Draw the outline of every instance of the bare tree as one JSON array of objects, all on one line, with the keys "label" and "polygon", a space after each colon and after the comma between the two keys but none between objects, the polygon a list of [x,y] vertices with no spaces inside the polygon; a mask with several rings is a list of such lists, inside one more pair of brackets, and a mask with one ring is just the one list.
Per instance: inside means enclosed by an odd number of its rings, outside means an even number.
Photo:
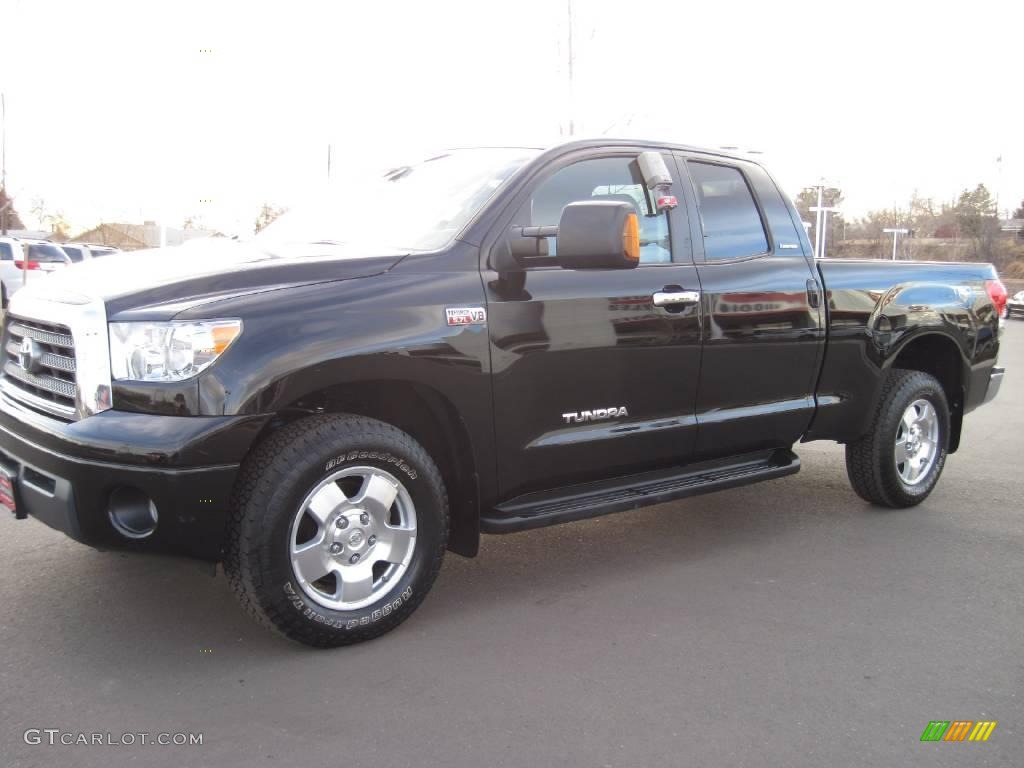
[{"label": "bare tree", "polygon": [[264,203],[255,221],[255,230],[257,233],[266,227],[287,210],[284,208],[276,208],[268,203]]},{"label": "bare tree", "polygon": [[14,207],[14,203],[13,199],[9,197],[5,188],[0,188],[0,233],[5,234],[8,229],[25,229],[23,223]]}]

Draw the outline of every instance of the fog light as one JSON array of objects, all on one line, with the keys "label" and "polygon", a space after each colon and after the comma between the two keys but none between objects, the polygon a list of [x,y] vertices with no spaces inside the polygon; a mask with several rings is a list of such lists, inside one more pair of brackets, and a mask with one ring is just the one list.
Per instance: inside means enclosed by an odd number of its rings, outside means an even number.
[{"label": "fog light", "polygon": [[124,536],[133,539],[141,539],[151,535],[157,526],[158,518],[157,508],[148,495],[136,488],[120,485],[111,492],[109,503],[109,517],[116,530]]}]

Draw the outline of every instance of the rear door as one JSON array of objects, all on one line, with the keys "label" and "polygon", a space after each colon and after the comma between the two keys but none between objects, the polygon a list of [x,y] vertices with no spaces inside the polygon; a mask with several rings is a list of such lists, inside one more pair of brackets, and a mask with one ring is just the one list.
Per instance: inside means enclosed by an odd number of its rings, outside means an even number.
[{"label": "rear door", "polygon": [[[659,214],[641,180],[634,151],[620,148],[578,150],[550,163],[518,196],[497,229],[493,246],[499,248],[511,225],[557,225],[564,206],[574,201],[611,199],[629,202],[637,208],[641,227],[641,264],[633,270],[567,270],[543,261],[502,275],[486,265],[482,271],[488,300],[500,493],[506,499],[519,494],[686,462],[692,453],[695,437],[694,413],[700,354],[700,303],[657,306],[653,297],[658,292],[697,291],[700,287],[692,258],[690,225],[685,205]],[[677,182],[674,188],[682,199],[685,187]],[[670,154],[664,155],[670,169],[676,170]]]},{"label": "rear door", "polygon": [[693,182],[693,200],[702,235],[695,251],[705,318],[702,365],[696,409],[699,426],[695,455],[700,458],[713,458],[766,448],[790,446],[804,433],[814,413],[814,389],[825,337],[821,287],[796,223],[771,177],[757,164],[685,153],[680,156]]}]

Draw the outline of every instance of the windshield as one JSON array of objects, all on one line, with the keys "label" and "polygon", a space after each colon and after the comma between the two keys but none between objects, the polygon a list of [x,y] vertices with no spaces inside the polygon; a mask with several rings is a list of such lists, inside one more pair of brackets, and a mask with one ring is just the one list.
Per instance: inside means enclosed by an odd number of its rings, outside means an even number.
[{"label": "windshield", "polygon": [[358,250],[353,255],[374,255],[382,250],[430,250],[442,247],[456,236],[503,182],[539,152],[539,150],[502,148],[453,150],[415,165],[396,168],[383,175],[362,180],[341,179],[333,183],[327,194],[313,204],[297,207],[280,217],[256,236],[255,242],[268,251],[276,252],[285,247],[312,243],[353,246]]}]

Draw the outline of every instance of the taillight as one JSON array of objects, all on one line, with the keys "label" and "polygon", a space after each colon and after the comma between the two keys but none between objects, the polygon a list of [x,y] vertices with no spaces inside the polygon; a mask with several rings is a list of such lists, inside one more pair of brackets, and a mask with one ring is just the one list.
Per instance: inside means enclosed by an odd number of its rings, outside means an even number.
[{"label": "taillight", "polygon": [[41,268],[40,263],[35,261],[28,261],[26,268],[24,260],[15,260],[15,266],[17,269],[40,270]]},{"label": "taillight", "polygon": [[985,281],[987,291],[997,312],[997,317],[1002,317],[1005,311],[1008,297],[1007,291],[1003,283],[998,279]]}]

